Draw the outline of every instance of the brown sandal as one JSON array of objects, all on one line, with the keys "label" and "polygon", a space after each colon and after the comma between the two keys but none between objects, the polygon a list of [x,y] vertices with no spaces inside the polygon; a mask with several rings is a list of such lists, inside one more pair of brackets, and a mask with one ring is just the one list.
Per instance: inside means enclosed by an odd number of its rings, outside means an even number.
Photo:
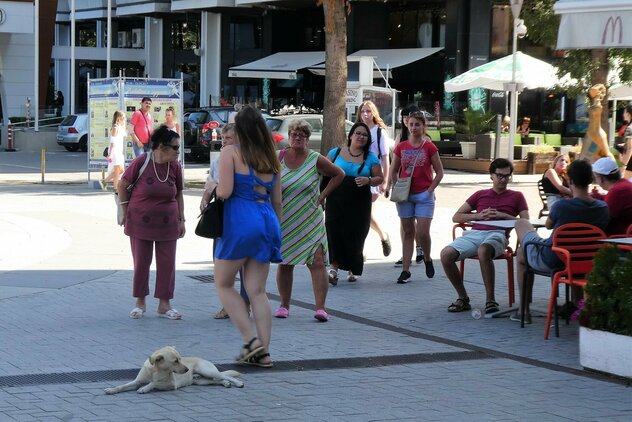
[{"label": "brown sandal", "polygon": [[455,302],[448,306],[448,311],[451,312],[461,312],[469,310],[471,310],[470,300],[468,296],[464,298],[458,298]]},{"label": "brown sandal", "polygon": [[253,337],[248,343],[243,345],[241,354],[235,359],[239,363],[246,363],[250,360],[255,356],[265,351],[265,349],[263,345],[253,348],[251,348],[254,342],[259,339],[257,337]]}]

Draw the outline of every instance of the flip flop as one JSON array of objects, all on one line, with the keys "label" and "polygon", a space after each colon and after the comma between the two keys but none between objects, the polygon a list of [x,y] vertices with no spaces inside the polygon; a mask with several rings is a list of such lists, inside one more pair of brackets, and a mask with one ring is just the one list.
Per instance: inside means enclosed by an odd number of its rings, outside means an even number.
[{"label": "flip flop", "polygon": [[163,313],[158,313],[158,316],[163,318],[167,318],[171,320],[179,320],[183,317],[182,316],[175,308],[170,308],[167,312]]},{"label": "flip flop", "polygon": [[140,319],[144,316],[145,310],[141,308],[137,307],[136,307],[132,309],[129,315],[131,319]]},{"label": "flip flop", "polygon": [[228,314],[223,307],[222,309],[215,314],[213,318],[216,319],[228,319],[230,318]]}]

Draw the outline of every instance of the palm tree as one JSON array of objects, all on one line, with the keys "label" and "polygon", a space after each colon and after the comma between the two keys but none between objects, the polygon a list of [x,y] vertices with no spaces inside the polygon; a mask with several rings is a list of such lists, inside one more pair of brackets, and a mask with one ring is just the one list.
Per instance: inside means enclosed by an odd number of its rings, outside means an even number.
[{"label": "palm tree", "polygon": [[317,0],[317,3],[323,5],[325,26],[326,58],[325,90],[323,110],[323,130],[321,148],[321,153],[327,153],[331,148],[344,144],[346,137],[344,125],[346,112],[345,108],[347,73],[347,36],[346,32],[347,28],[346,17],[350,9],[350,4],[348,0]]}]

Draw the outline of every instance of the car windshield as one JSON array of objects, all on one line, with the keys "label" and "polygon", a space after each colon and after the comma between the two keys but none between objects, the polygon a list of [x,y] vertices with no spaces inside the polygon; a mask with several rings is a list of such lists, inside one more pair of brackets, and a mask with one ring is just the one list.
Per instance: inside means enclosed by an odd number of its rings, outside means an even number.
[{"label": "car windshield", "polygon": [[65,117],[60,124],[60,126],[72,126],[77,118],[77,116],[75,115],[69,115]]},{"label": "car windshield", "polygon": [[188,120],[198,125],[204,124],[207,120],[209,114],[205,111],[198,111],[196,112],[191,112],[188,116]]},{"label": "car windshield", "polygon": [[283,121],[284,120],[279,119],[269,118],[266,121],[266,123],[268,127],[271,131],[278,131]]}]

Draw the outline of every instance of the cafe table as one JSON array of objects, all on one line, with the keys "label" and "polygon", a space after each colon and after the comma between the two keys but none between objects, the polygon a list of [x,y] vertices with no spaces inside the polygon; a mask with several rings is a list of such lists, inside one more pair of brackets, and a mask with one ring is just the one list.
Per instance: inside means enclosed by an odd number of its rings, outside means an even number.
[{"label": "cafe table", "polygon": [[[482,225],[494,227],[501,229],[511,229],[515,228],[515,224],[520,219],[508,219],[504,220],[478,220],[474,222],[471,222],[471,224]],[[506,309],[500,309],[499,311],[487,314],[483,314],[485,318],[495,318],[503,316],[511,313],[520,309],[517,305]],[[545,227],[545,219],[530,219],[529,222],[537,229]],[[535,309],[531,312],[538,312]],[[520,280],[517,281],[520,283]]]}]

